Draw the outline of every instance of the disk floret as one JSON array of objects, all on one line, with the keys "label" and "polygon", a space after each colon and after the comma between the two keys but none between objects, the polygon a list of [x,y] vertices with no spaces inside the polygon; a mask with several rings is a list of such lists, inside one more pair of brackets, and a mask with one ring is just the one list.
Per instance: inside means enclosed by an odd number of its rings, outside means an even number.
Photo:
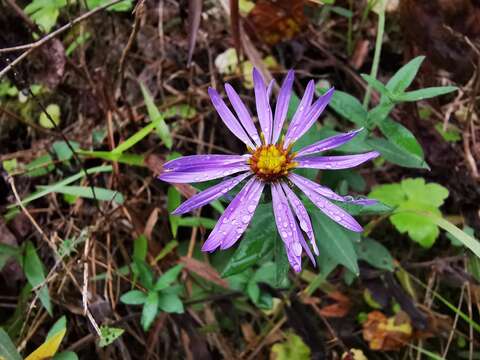
[{"label": "disk floret", "polygon": [[282,144],[275,145],[271,144],[272,145],[264,145],[256,149],[249,160],[249,164],[252,170],[256,175],[256,176],[264,181],[272,182],[284,176],[288,175],[289,170],[295,167],[296,164],[293,159],[295,155],[290,151],[291,147],[284,149]]}]

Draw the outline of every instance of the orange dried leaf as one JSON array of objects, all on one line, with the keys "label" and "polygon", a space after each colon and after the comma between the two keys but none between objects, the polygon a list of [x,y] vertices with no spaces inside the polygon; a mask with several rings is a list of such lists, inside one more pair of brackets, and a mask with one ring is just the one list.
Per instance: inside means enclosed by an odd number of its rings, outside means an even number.
[{"label": "orange dried leaf", "polygon": [[387,318],[381,311],[373,311],[368,314],[367,320],[363,324],[363,336],[364,340],[368,341],[370,349],[386,351],[398,350],[407,345],[412,338],[413,334],[410,318],[405,312],[401,311],[394,316]]}]

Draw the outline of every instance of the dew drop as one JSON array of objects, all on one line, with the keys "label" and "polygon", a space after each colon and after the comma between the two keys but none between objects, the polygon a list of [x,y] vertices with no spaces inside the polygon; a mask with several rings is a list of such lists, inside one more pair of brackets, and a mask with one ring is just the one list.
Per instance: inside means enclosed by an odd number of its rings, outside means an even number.
[{"label": "dew drop", "polygon": [[255,211],[256,207],[253,205],[249,205],[247,208],[247,209],[249,213],[253,213]]},{"label": "dew drop", "polygon": [[242,217],[242,222],[244,223],[248,223],[248,222],[250,218],[249,216],[245,215]]}]

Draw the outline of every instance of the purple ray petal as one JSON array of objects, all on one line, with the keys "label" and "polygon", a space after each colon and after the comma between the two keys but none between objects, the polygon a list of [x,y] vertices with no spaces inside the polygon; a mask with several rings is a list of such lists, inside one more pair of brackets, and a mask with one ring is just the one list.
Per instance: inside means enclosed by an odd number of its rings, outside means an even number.
[{"label": "purple ray petal", "polygon": [[284,80],[277,99],[273,124],[274,128],[273,132],[272,143],[276,144],[280,136],[287,113],[294,79],[294,71],[290,70],[286,76]]},{"label": "purple ray petal", "polygon": [[292,133],[290,141],[293,142],[297,141],[301,136],[303,136],[317,120],[325,108],[328,104],[330,100],[333,95],[334,89],[330,88],[324,95],[317,99],[313,105],[308,109],[308,111],[302,119],[302,121],[296,129],[294,133]]},{"label": "purple ray petal", "polygon": [[344,197],[337,194],[332,190],[327,187],[322,186],[308,179],[294,173],[290,173],[288,177],[297,187],[301,188],[301,187],[310,189],[309,191],[318,193],[320,195],[328,198],[334,200],[343,202],[348,201]]},{"label": "purple ray petal", "polygon": [[290,144],[296,140],[296,134],[302,125],[306,121],[305,117],[309,111],[313,97],[314,93],[315,84],[313,80],[310,80],[308,84],[303,97],[299,104],[294,116],[289,126],[285,137],[284,148],[287,148]]},{"label": "purple ray petal", "polygon": [[259,135],[251,117],[250,113],[238,94],[230,84],[226,83],[225,86],[226,93],[241,123],[250,137],[257,146],[261,146],[261,143]]},{"label": "purple ray petal", "polygon": [[171,214],[176,215],[184,214],[211,202],[216,199],[224,195],[233,188],[246,178],[252,174],[248,172],[224,181],[205,190],[200,192],[184,202],[176,209]]},{"label": "purple ray petal", "polygon": [[293,269],[297,272],[301,272],[301,262],[302,246],[298,237],[299,233],[296,222],[287,200],[280,185],[277,183],[271,183],[272,202],[277,228],[286,250],[288,260]]},{"label": "purple ray petal", "polygon": [[246,163],[250,155],[223,155],[213,154],[211,155],[193,155],[185,156],[166,162],[163,166],[164,170],[174,171],[172,170],[182,171],[193,166],[204,165],[218,166],[236,163],[241,163],[246,164]]},{"label": "purple ray petal", "polygon": [[261,128],[265,138],[266,143],[269,144],[271,139],[272,127],[272,113],[267,96],[267,93],[264,81],[261,75],[258,70],[254,68],[253,73],[254,89],[256,101],[256,105],[257,113]]},{"label": "purple ray petal", "polygon": [[297,153],[297,157],[302,156],[308,155],[336,148],[352,140],[357,134],[363,130],[363,127],[354,131],[333,136],[327,138],[319,141],[311,145],[307,146],[303,148]]},{"label": "purple ray petal", "polygon": [[251,141],[247,134],[233,114],[215,89],[209,87],[208,91],[211,101],[220,117],[231,132],[236,136],[248,146],[253,149],[255,147]]},{"label": "purple ray petal", "polygon": [[[307,255],[315,267],[316,267],[316,263],[315,258],[312,253],[307,243],[306,242],[304,237],[298,224],[296,224],[296,229],[298,238],[301,245],[307,254]],[[315,254],[318,255],[318,254],[319,253]]]},{"label": "purple ray petal", "polygon": [[319,255],[319,253],[315,239],[314,233],[311,221],[307,211],[305,207],[301,201],[296,195],[289,187],[286,183],[282,182],[281,185],[292,208],[296,215],[299,222],[300,227],[307,235],[310,241],[310,243],[316,255]]},{"label": "purple ray petal", "polygon": [[229,205],[226,209],[224,213],[219,219],[215,227],[202,247],[202,251],[213,251],[219,247],[222,249],[226,249],[232,246],[241,236],[247,228],[252,218],[262,193],[264,186],[264,182],[260,181],[253,177],[247,183]]},{"label": "purple ray petal", "polygon": [[307,157],[301,157],[295,158],[295,161],[298,165],[295,167],[302,168],[327,169],[345,169],[354,167],[379,156],[381,154],[376,151],[366,153],[353,155],[333,156]]},{"label": "purple ray petal", "polygon": [[193,166],[185,168],[185,170],[165,170],[159,177],[160,180],[172,183],[190,183],[201,182],[224,177],[236,173],[250,170],[250,166],[244,163],[232,163],[234,164]]},{"label": "purple ray petal", "polygon": [[302,182],[294,181],[295,184],[323,213],[339,224],[348,229],[357,232],[362,232],[363,230],[360,224],[349,214],[346,211],[335,205],[314,191],[309,186],[305,186]]},{"label": "purple ray petal", "polygon": [[270,101],[271,96],[273,88],[273,87],[275,80],[272,79],[269,84],[267,88],[267,101]]}]

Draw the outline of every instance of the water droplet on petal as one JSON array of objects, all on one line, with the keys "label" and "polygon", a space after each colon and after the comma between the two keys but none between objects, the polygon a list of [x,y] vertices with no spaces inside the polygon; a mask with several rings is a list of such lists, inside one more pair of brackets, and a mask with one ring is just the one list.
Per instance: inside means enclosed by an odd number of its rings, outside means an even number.
[{"label": "water droplet on petal", "polygon": [[248,223],[248,222],[250,219],[250,217],[246,215],[242,217],[242,222],[244,223]]}]

